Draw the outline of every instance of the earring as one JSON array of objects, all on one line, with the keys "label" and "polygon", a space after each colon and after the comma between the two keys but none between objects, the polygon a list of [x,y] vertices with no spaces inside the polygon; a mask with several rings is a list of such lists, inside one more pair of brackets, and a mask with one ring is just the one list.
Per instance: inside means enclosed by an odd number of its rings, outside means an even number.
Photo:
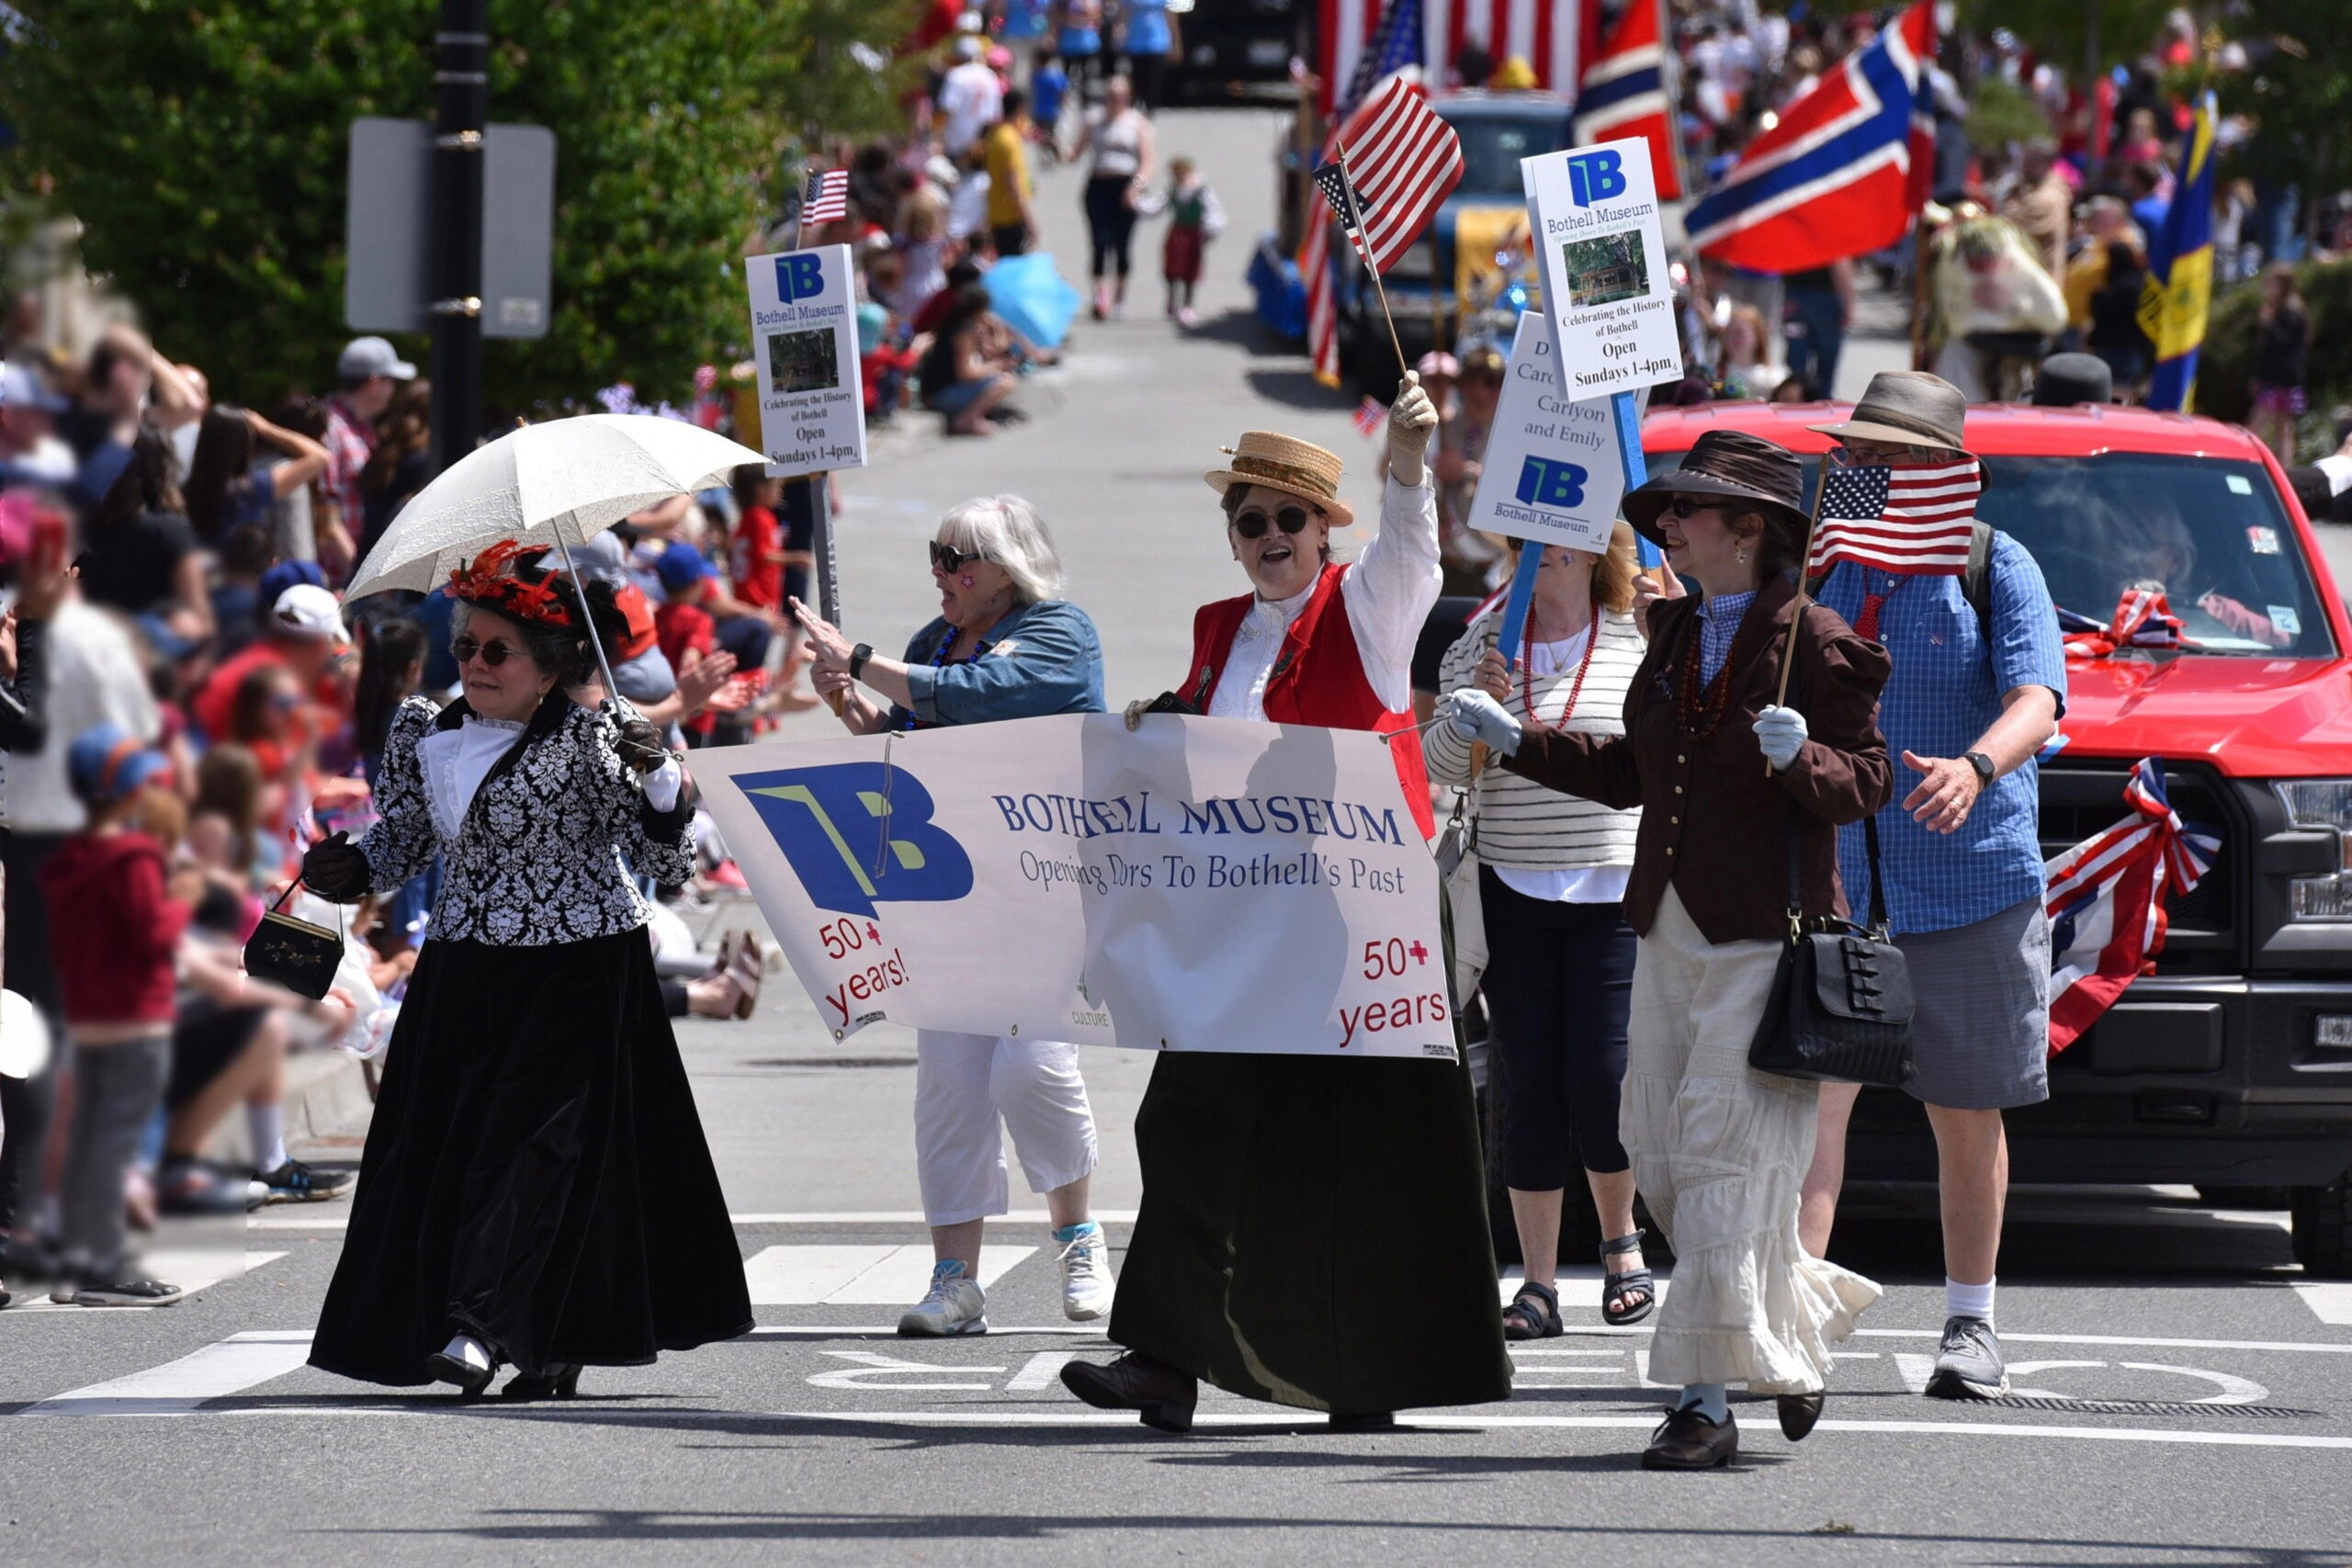
[{"label": "earring", "polygon": [[1735,553],[1737,563],[1744,566],[1748,561],[1748,554],[1747,550],[1742,549]]}]

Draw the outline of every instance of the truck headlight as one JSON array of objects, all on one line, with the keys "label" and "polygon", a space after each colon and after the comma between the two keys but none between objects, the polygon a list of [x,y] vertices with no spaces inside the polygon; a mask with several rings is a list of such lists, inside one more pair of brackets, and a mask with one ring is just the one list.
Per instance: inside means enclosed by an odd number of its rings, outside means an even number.
[{"label": "truck headlight", "polygon": [[2290,919],[2310,921],[2352,921],[2352,779],[2314,779],[2273,782],[2292,827],[2325,830],[2336,835],[2338,867],[2333,873],[2291,878],[2290,885]]}]

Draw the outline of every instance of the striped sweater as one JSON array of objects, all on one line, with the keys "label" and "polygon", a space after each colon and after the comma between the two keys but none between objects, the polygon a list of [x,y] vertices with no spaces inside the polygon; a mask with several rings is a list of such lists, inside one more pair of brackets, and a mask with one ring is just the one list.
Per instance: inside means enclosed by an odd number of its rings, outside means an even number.
[{"label": "striped sweater", "polygon": [[[1476,854],[1487,864],[1530,870],[1564,870],[1633,863],[1640,809],[1615,810],[1544,786],[1490,763],[1479,777],[1470,808],[1476,816]],[[1572,716],[1563,714],[1576,674],[1574,662],[1554,675],[1537,675],[1532,682],[1537,723],[1574,731],[1623,736],[1624,699],[1647,648],[1630,613],[1604,612],[1595,650]],[[1473,685],[1476,663],[1497,643],[1501,615],[1496,610],[1472,623],[1442,661],[1440,692],[1448,693]],[[1426,731],[1424,742],[1430,775],[1436,783],[1459,786],[1469,784],[1472,746],[1442,723]],[[1528,722],[1521,680],[1515,676],[1505,706],[1524,724]]]}]

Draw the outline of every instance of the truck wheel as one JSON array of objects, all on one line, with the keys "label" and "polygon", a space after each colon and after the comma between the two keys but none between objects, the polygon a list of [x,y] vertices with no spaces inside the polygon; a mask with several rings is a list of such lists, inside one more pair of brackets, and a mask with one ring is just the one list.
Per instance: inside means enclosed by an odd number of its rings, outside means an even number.
[{"label": "truck wheel", "polygon": [[2305,1187],[2293,1190],[2292,1214],[2292,1249],[2297,1259],[2311,1274],[2326,1279],[2352,1279],[2352,1175],[2323,1187]]}]

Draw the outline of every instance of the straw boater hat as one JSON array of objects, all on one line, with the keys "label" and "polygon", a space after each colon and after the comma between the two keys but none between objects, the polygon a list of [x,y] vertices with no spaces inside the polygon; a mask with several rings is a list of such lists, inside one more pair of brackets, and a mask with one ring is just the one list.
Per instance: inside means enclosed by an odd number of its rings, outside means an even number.
[{"label": "straw boater hat", "polygon": [[1803,501],[1803,464],[1794,453],[1759,437],[1735,431],[1712,430],[1701,434],[1679,467],[1657,474],[1623,498],[1623,513],[1635,531],[1657,545],[1664,543],[1657,520],[1678,495],[1685,494],[1745,502],[1761,513],[1787,518],[1802,532],[1810,520]]},{"label": "straw boater hat", "polygon": [[1306,442],[1273,433],[1251,431],[1241,434],[1238,446],[1220,448],[1232,457],[1231,466],[1205,473],[1206,482],[1222,496],[1234,484],[1264,486],[1306,500],[1328,513],[1332,526],[1347,526],[1353,523],[1352,510],[1337,494],[1343,464],[1338,455]]}]

